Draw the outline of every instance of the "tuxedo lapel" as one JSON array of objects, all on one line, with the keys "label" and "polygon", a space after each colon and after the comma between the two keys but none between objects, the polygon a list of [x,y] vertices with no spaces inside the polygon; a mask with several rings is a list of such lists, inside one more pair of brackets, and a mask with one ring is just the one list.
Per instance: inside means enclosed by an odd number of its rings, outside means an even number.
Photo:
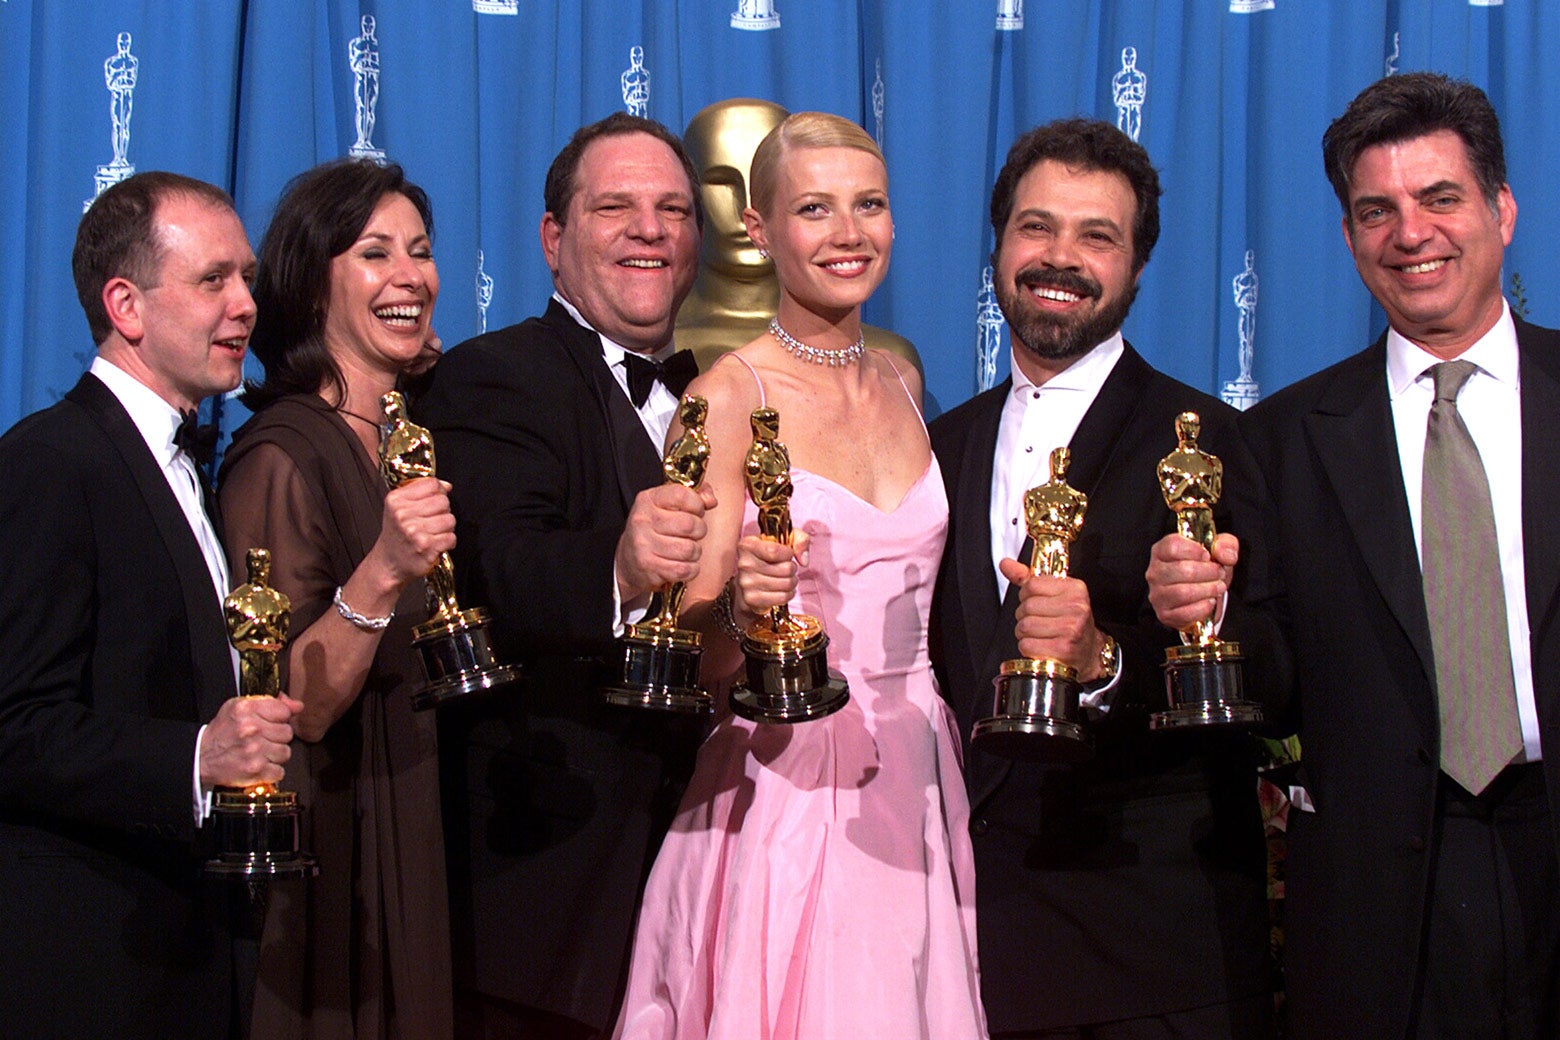
[{"label": "tuxedo lapel", "polygon": [[66,396],[85,410],[100,427],[111,449],[118,454],[136,485],[174,569],[183,597],[183,614],[188,628],[194,687],[187,709],[203,720],[213,717],[222,702],[237,692],[221,606],[212,585],[211,572],[181,506],[135,424],[113,393],[97,378],[87,373]]},{"label": "tuxedo lapel", "polygon": [[1516,318],[1520,356],[1524,567],[1530,627],[1536,641],[1552,622],[1560,587],[1560,494],[1560,454],[1549,448],[1549,438],[1555,436],[1553,424],[1560,411],[1560,335],[1548,330],[1537,329]]},{"label": "tuxedo lapel", "polygon": [[1337,373],[1313,412],[1303,418],[1304,428],[1329,483],[1340,504],[1348,531],[1315,531],[1317,539],[1351,537],[1374,584],[1419,656],[1427,677],[1435,674],[1420,570],[1403,480],[1386,382],[1384,338]]},{"label": "tuxedo lapel", "polygon": [[624,511],[628,512],[637,493],[663,482],[660,446],[654,444],[628,398],[606,364],[598,334],[576,322],[556,300],[551,300],[543,320],[556,326],[569,348],[570,355],[600,406],[605,423]]},{"label": "tuxedo lapel", "polygon": [[[1121,356],[1105,380],[1091,405],[1082,418],[1069,446],[1072,455],[1067,483],[1093,498],[1104,475],[1109,473],[1123,433],[1136,406],[1141,401],[1152,370],[1131,345],[1125,345]],[[1085,526],[1090,522],[1086,512]]]}]

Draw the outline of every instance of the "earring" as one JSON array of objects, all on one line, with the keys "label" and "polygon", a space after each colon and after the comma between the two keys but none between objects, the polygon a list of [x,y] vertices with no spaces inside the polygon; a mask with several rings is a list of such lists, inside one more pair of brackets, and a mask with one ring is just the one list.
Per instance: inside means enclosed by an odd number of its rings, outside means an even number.
[{"label": "earring", "polygon": [[761,248],[757,251],[761,259],[768,260],[769,258],[769,254],[767,250]]}]

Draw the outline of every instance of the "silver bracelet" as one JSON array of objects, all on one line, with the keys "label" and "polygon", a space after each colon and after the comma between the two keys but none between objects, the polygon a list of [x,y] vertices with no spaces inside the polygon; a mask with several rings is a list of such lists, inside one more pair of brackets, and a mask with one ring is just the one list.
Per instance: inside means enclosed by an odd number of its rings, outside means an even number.
[{"label": "silver bracelet", "polygon": [[339,615],[360,630],[370,632],[381,632],[389,625],[394,616],[394,610],[382,617],[370,617],[357,612],[344,601],[342,594],[342,588],[338,585],[333,596],[333,604]]},{"label": "silver bracelet", "polygon": [[742,629],[735,620],[733,604],[732,586],[729,580],[723,587],[715,603],[715,616],[718,627],[721,633],[734,640],[740,642],[744,634]]}]

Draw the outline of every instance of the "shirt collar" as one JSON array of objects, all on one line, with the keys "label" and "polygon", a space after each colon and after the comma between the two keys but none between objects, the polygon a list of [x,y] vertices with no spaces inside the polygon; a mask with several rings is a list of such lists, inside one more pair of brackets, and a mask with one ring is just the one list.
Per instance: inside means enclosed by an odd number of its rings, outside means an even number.
[{"label": "shirt collar", "polygon": [[[1457,359],[1471,361],[1482,371],[1499,382],[1514,387],[1518,385],[1519,360],[1515,327],[1508,304],[1503,299],[1501,315],[1488,332],[1463,352]],[[1386,339],[1389,390],[1394,399],[1404,393],[1432,366],[1443,361],[1389,327]]]},{"label": "shirt collar", "polygon": [[[1087,391],[1096,390],[1105,380],[1124,351],[1124,338],[1119,330],[1110,337],[1098,344],[1063,371],[1054,376],[1042,386],[1038,387],[1026,376],[1014,358],[1009,357],[1014,394],[1024,393],[1027,398],[1034,389]],[[1016,353],[1022,347],[1010,346],[1010,350]]]},{"label": "shirt collar", "polygon": [[[596,334],[602,345],[603,356],[609,368],[622,365],[628,350],[610,339],[598,331],[586,320],[572,303],[555,290],[552,297],[563,307],[578,324]],[[658,350],[648,355],[639,355],[657,361],[663,361],[675,352],[675,344],[670,342]]]},{"label": "shirt collar", "polygon": [[129,414],[160,466],[167,466],[179,451],[172,438],[182,419],[179,412],[148,387],[116,365],[99,355],[92,361],[89,371],[112,392]]}]

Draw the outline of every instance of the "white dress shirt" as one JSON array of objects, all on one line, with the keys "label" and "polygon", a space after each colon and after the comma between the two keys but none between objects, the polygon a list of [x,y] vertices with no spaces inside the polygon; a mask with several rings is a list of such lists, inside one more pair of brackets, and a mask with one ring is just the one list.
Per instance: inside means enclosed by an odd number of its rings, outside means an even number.
[{"label": "white dress shirt", "polygon": [[[1504,592],[1514,682],[1526,762],[1539,761],[1541,753],[1531,662],[1525,579],[1522,521],[1522,452],[1519,359],[1515,328],[1507,306],[1492,329],[1458,357],[1478,366],[1458,395],[1457,408],[1477,448],[1490,488]],[[1390,329],[1386,340],[1388,386],[1399,457],[1416,546],[1422,552],[1422,471],[1428,415],[1435,395],[1429,369],[1441,360]]]},{"label": "white dress shirt", "polygon": [[[653,384],[644,404],[634,409],[659,454],[665,444],[671,422],[678,410],[679,399],[658,379]],[[604,359],[632,408],[633,404],[629,391],[626,359],[627,350],[594,329],[571,303],[556,291],[552,296],[577,323],[595,333],[600,341]],[[626,604],[621,601],[617,574],[614,566],[613,583],[613,637],[621,637],[627,625],[639,621],[647,611],[649,596],[643,595]],[[671,343],[647,356],[653,361],[663,362],[675,352],[675,346]]]},{"label": "white dress shirt", "polygon": [[[1004,558],[1018,559],[1027,534],[1023,519],[1023,497],[1029,489],[1050,479],[1049,458],[1052,449],[1070,444],[1079,424],[1124,351],[1124,341],[1119,331],[1039,387],[1034,385],[1011,358],[1012,387],[1002,407],[994,458],[990,513],[992,566],[996,576],[998,601],[1005,599],[1010,585],[997,564]],[[1119,684],[1121,669],[1107,685],[1085,691],[1080,698],[1081,704],[1108,712],[1109,693]]]},{"label": "white dress shirt", "polygon": [[[198,471],[193,460],[174,444],[173,438],[182,418],[179,412],[148,387],[101,356],[95,358],[88,370],[112,392],[126,410],[147,445],[181,508],[205,559],[219,603],[230,590],[228,570],[219,539],[205,510]],[[206,728],[203,724],[197,734],[193,764],[193,809],[197,823],[210,813],[210,792],[202,788],[199,779],[199,749]],[[237,652],[229,647],[236,681],[239,665]]]}]

